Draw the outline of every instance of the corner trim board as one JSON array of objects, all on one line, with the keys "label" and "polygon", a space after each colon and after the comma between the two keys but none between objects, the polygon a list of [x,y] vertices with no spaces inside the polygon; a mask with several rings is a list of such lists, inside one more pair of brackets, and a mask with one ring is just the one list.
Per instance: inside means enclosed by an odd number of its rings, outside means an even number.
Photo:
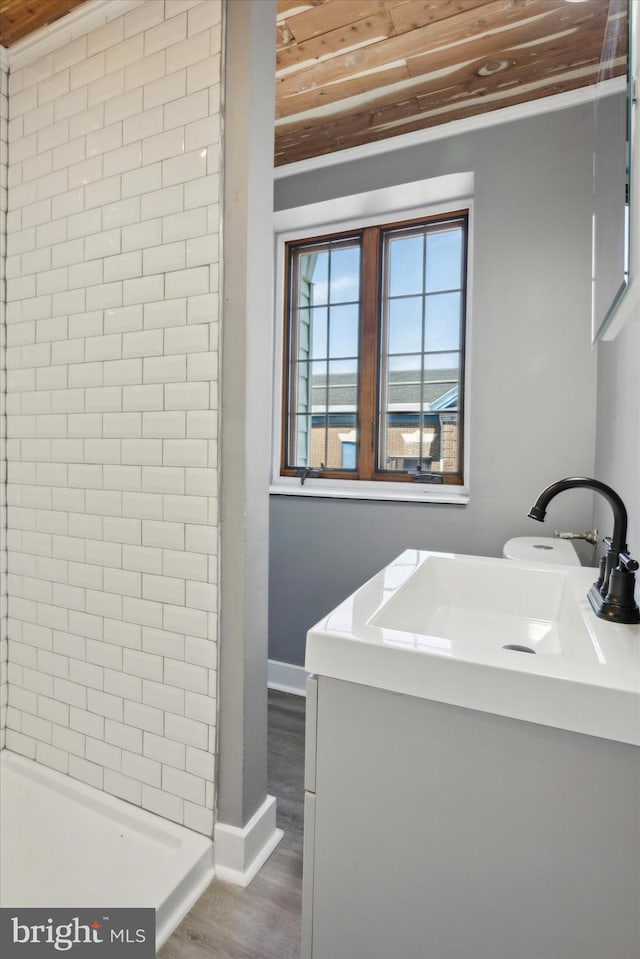
[{"label": "corner trim board", "polygon": [[268,795],[262,805],[245,826],[241,828],[218,822],[214,829],[215,874],[218,879],[244,887],[248,886],[252,880],[278,845],[283,835],[283,831],[276,828],[276,798]]}]

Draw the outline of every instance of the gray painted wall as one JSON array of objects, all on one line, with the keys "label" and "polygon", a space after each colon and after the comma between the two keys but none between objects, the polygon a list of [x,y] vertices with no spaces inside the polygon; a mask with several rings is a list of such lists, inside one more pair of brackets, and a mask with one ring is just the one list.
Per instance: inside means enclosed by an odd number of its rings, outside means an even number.
[{"label": "gray painted wall", "polygon": [[543,486],[565,475],[593,474],[596,418],[596,352],[590,346],[590,306],[593,110],[587,105],[462,135],[276,181],[275,210],[433,176],[471,170],[475,172],[474,257],[472,305],[470,413],[471,421],[471,500],[467,507],[272,496],[270,507],[270,580],[269,657],[284,662],[303,665],[306,629],[405,547],[414,547],[498,555],[505,540],[514,535],[553,534],[554,528],[589,528],[594,503],[589,493],[573,492],[552,503],[544,528],[526,518],[527,509]]}]

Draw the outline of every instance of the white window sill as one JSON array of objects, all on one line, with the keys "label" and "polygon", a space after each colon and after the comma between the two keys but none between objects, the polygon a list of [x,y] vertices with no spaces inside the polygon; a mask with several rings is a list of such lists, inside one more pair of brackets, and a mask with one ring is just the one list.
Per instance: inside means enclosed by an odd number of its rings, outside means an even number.
[{"label": "white window sill", "polygon": [[280,477],[269,486],[270,495],[281,495],[326,498],[344,498],[348,499],[430,503],[445,505],[466,506],[470,499],[468,488],[429,484],[387,483],[307,478],[303,485],[297,477]]}]

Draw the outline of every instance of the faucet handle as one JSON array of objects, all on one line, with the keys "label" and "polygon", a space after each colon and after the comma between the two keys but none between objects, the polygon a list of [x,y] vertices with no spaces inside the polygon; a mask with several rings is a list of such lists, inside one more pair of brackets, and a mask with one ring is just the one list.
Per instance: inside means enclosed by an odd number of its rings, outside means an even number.
[{"label": "faucet handle", "polygon": [[598,539],[598,532],[596,528],[582,533],[569,532],[554,530],[554,537],[567,540],[583,540],[592,545],[597,545]]},{"label": "faucet handle", "polygon": [[639,569],[640,565],[637,561],[633,559],[630,555],[624,552],[620,552],[618,556],[620,566],[621,566],[628,572],[633,572]]}]

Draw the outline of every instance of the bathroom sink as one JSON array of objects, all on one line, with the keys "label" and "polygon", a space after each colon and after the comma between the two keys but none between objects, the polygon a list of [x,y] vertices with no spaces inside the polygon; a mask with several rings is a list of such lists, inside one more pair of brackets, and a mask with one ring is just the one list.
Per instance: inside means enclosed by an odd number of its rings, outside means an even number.
[{"label": "bathroom sink", "polygon": [[546,655],[566,655],[575,648],[576,633],[587,634],[569,585],[567,573],[556,569],[533,569],[498,560],[458,556],[430,555],[370,620],[371,625],[393,630],[456,641]]},{"label": "bathroom sink", "polygon": [[406,550],[318,623],[307,634],[306,668],[309,672],[459,706],[640,745],[640,626],[610,623],[596,617],[586,595],[598,574],[596,569],[416,550]]}]

